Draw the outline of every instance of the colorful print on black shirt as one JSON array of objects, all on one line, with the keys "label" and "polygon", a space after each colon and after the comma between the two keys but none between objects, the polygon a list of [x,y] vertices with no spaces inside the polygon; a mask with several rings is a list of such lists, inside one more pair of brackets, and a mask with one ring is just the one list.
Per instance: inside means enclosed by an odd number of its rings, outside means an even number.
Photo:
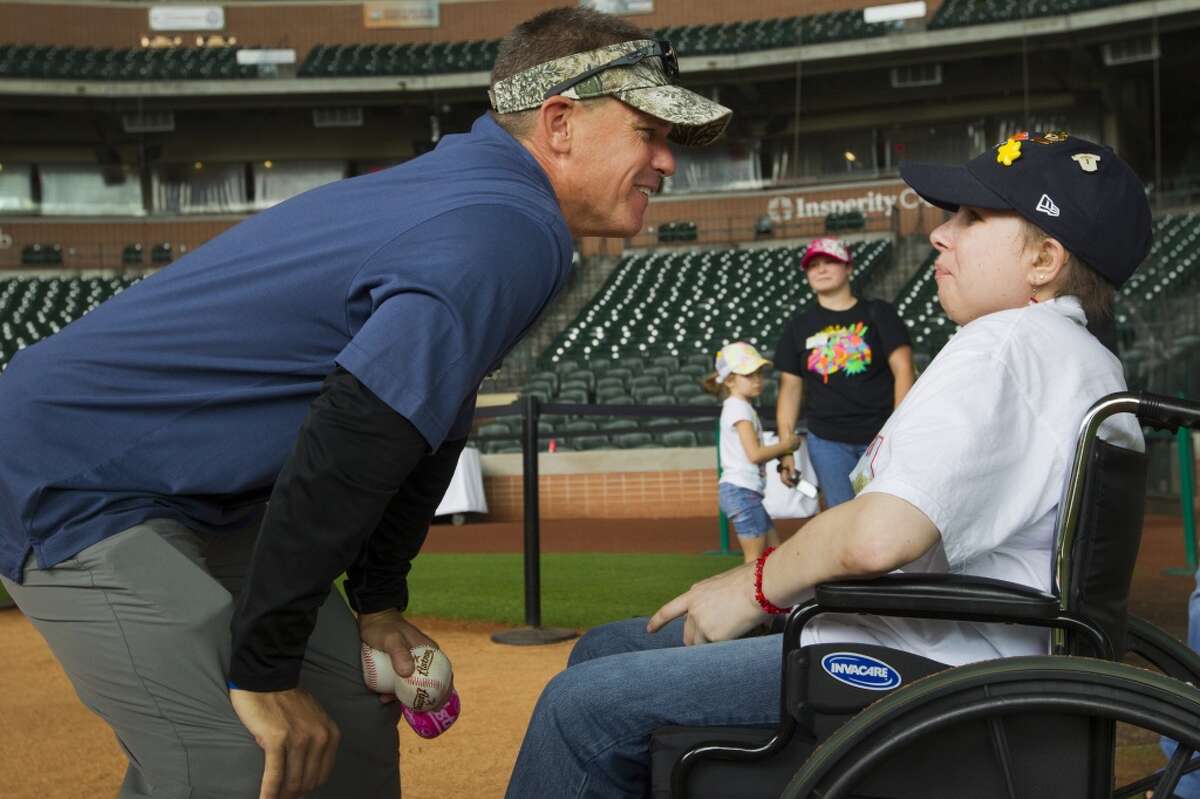
[{"label": "colorful print on black shirt", "polygon": [[807,342],[806,346],[812,345],[808,353],[807,366],[809,370],[818,374],[827,384],[830,375],[840,371],[847,375],[856,375],[865,373],[872,363],[872,349],[865,339],[869,327],[860,321],[848,327],[828,326]]},{"label": "colorful print on black shirt", "polygon": [[893,409],[895,384],[887,359],[896,348],[911,345],[906,327],[889,303],[873,300],[860,300],[847,310],[833,311],[815,304],[801,312],[786,323],[775,351],[775,364],[779,370],[801,377],[804,382],[804,412],[809,430],[824,439],[855,444],[866,444],[874,438]]}]

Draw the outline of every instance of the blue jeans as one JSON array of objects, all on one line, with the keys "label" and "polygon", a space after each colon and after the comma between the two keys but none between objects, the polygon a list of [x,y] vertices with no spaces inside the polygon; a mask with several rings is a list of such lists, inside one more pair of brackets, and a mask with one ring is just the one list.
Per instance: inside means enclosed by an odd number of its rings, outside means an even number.
[{"label": "blue jeans", "polygon": [[781,640],[780,634],[688,647],[682,647],[683,619],[678,619],[653,636],[645,632],[646,618],[611,623],[587,632],[575,646],[567,667],[546,686],[535,708],[508,787],[507,799],[550,797],[557,799],[611,799],[649,795],[649,737],[655,729],[667,725],[773,726],[779,723]]},{"label": "blue jeans", "polygon": [[810,432],[805,436],[808,452],[817,475],[820,490],[824,496],[826,509],[853,499],[854,495],[849,475],[867,448],[868,444],[852,444],[826,440]]},{"label": "blue jeans", "polygon": [[738,536],[755,538],[763,536],[772,529],[773,524],[763,505],[763,494],[750,489],[721,481],[718,486],[719,507],[733,525]]},{"label": "blue jeans", "polygon": [[[1200,570],[1196,576],[1196,587],[1189,599],[1188,616],[1189,620],[1188,633],[1188,645],[1193,651],[1200,652]],[[1182,799],[1200,799],[1200,772],[1193,772],[1183,776],[1173,793]],[[1173,740],[1162,738],[1161,743],[1162,749],[1168,757],[1172,755],[1176,746]]]}]

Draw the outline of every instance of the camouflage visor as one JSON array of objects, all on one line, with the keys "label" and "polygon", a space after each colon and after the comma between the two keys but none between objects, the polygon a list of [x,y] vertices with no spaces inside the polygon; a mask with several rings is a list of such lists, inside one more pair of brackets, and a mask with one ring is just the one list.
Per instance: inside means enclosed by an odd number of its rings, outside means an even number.
[{"label": "camouflage visor", "polygon": [[699,146],[710,144],[723,132],[732,115],[731,110],[674,83],[677,70],[675,56],[668,43],[651,40],[632,40],[548,61],[496,82],[488,91],[492,106],[497,113],[504,114],[536,109],[548,98],[555,95],[581,100],[611,96],[639,110],[673,125],[669,138],[681,144]]}]

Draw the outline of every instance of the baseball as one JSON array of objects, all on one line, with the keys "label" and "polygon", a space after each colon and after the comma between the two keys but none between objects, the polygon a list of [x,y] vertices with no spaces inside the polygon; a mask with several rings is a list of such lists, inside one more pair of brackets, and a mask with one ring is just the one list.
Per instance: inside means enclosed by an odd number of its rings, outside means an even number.
[{"label": "baseball", "polygon": [[363,643],[361,656],[365,683],[374,693],[395,694],[402,704],[418,712],[429,711],[441,705],[452,689],[452,669],[450,661],[439,649],[428,646],[419,646],[410,650],[416,667],[413,674],[405,678],[400,677],[394,672],[389,654],[370,647]]}]

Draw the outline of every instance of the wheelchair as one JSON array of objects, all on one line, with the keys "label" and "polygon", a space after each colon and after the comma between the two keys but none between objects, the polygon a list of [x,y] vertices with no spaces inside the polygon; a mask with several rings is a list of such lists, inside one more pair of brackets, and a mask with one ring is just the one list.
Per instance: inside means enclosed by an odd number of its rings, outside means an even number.
[{"label": "wheelchair", "polygon": [[[652,796],[677,799],[746,798],[996,799],[1129,797],[1153,789],[1156,797],[1170,797],[1181,776],[1200,767],[1200,657],[1157,627],[1127,615],[1127,602],[1141,536],[1147,455],[1109,445],[1097,436],[1104,420],[1117,413],[1135,413],[1143,425],[1165,429],[1200,428],[1200,404],[1147,394],[1120,393],[1097,401],[1084,418],[1055,524],[1052,594],[994,579],[942,574],[898,574],[818,585],[812,600],[791,610],[783,630],[781,719],[776,729],[669,727],[656,730],[651,740]],[[803,626],[822,613],[861,614],[1039,626],[1051,630],[1049,654],[1006,658],[951,667],[909,652],[862,644],[800,645]],[[1117,722],[1174,739],[1180,743],[1163,771],[1114,789]],[[1120,662],[1128,652],[1137,655],[1157,671]]]}]

